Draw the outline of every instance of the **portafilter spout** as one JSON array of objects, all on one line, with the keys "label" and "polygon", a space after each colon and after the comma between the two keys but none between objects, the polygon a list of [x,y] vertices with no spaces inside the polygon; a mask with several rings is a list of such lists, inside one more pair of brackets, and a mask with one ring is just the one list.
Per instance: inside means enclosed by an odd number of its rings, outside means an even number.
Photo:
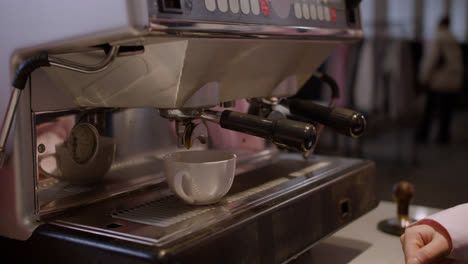
[{"label": "portafilter spout", "polygon": [[292,150],[302,152],[310,150],[314,145],[317,139],[314,125],[298,121],[283,119],[274,120],[253,115],[226,110],[221,112],[210,110],[185,110],[172,109],[168,110],[160,110],[161,116],[173,120],[181,120],[200,119],[219,124],[223,128],[271,140],[276,145]]}]

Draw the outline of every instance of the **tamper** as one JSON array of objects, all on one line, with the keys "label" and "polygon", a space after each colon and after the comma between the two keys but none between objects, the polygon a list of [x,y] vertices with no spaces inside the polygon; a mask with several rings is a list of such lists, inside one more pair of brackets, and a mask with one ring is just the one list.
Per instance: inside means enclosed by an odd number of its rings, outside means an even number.
[{"label": "tamper", "polygon": [[410,202],[413,197],[415,191],[414,187],[411,183],[404,181],[397,183],[393,187],[393,198],[397,205],[397,217],[381,221],[378,225],[378,229],[384,232],[389,234],[401,236],[405,231],[406,227],[416,220],[410,219],[409,214],[409,206]]}]

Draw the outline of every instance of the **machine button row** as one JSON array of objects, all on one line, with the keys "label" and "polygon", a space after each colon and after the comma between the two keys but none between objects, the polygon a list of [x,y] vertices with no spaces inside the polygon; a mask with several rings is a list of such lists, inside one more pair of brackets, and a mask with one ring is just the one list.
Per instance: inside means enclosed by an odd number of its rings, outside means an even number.
[{"label": "machine button row", "polygon": [[205,6],[209,11],[213,12],[218,9],[225,14],[229,9],[233,13],[239,13],[239,11],[247,15],[251,12],[255,15],[260,15],[261,11],[259,0],[205,0]]},{"label": "machine button row", "polygon": [[[260,15],[262,10],[260,6],[259,0],[205,0],[205,5],[207,9],[212,12],[218,10],[224,13],[230,11],[236,14],[242,11],[242,13],[247,15],[251,13],[255,15]],[[311,19],[314,20],[327,21],[336,20],[336,13],[334,13],[335,10],[325,6],[313,4],[309,4],[308,1],[302,0],[302,2],[297,0],[294,4],[294,10],[295,16],[299,19],[303,18],[307,20]],[[321,1],[326,4],[329,1],[323,0]]]},{"label": "machine button row", "polygon": [[239,2],[238,0],[229,0],[229,4],[231,11],[232,12],[234,13],[238,13],[240,9]]},{"label": "machine button row", "polygon": [[212,12],[216,10],[216,1],[214,0],[205,0],[205,5],[207,9],[208,10]]},{"label": "machine button row", "polygon": [[302,3],[296,2],[294,5],[294,11],[296,18],[301,19],[303,18],[307,20],[311,19],[314,20],[327,21],[331,21],[332,19],[331,10],[329,7],[325,7],[320,5],[317,6],[313,4]]}]

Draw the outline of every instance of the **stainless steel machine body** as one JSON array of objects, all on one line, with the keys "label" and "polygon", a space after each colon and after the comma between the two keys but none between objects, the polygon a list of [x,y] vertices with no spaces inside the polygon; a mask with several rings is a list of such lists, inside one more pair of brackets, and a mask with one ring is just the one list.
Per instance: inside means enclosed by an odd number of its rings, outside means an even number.
[{"label": "stainless steel machine body", "polygon": [[[10,1],[1,4],[0,15],[3,24],[12,26],[0,29],[3,38],[0,54],[0,115],[15,118],[10,130],[8,117],[3,120],[2,137],[10,133],[4,149],[5,163],[0,169],[0,236],[18,240],[34,239],[34,234],[48,228],[88,235],[119,240],[132,245],[143,245],[157,255],[142,255],[142,259],[175,261],[191,254],[191,250],[218,241],[237,241],[233,230],[239,228],[247,236],[256,236],[258,224],[270,223],[250,245],[293,239],[282,252],[278,243],[274,262],[285,261],[316,241],[376,206],[373,163],[358,160],[316,157],[304,162],[298,154],[285,154],[267,140],[223,129],[204,120],[190,120],[181,126],[159,114],[168,109],[228,109],[248,113],[250,98],[282,98],[294,95],[337,45],[360,38],[362,34],[358,8],[345,0],[311,1],[281,0],[183,0],[175,1],[151,0],[47,1],[22,3]],[[184,206],[174,198],[165,185],[161,157],[181,146],[180,137],[191,123],[194,149],[222,149],[236,153],[239,157],[236,180],[229,195],[219,204],[200,208]],[[15,71],[26,59],[45,52],[51,67],[40,68],[31,73],[22,94],[15,89],[10,101],[19,104],[7,104]],[[300,232],[299,225],[304,226],[305,238],[294,239]],[[238,251],[254,262],[253,252]],[[287,212],[298,213],[298,219],[288,218]]]}]

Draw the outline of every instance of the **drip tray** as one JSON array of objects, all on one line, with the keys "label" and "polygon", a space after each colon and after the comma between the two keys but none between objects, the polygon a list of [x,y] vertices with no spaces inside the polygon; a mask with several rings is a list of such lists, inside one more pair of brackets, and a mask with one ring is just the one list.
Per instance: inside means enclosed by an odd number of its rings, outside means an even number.
[{"label": "drip tray", "polygon": [[133,208],[120,211],[112,214],[112,217],[133,222],[163,227],[167,227],[203,214],[215,208],[211,206],[205,206],[195,207],[183,204],[176,196],[170,195],[157,200],[151,201]]},{"label": "drip tray", "polygon": [[[283,194],[290,189],[298,188],[307,179],[313,177],[323,176],[326,171],[331,173],[330,165],[333,163],[329,161],[321,161],[312,163],[301,160],[282,160],[274,164],[246,173],[236,176],[234,183],[230,191],[221,201],[216,204],[208,206],[201,206],[187,205],[173,194],[169,194],[157,198],[157,199],[112,213],[113,218],[147,225],[151,225],[164,228],[169,231],[173,227],[179,234],[181,226],[188,229],[188,230],[198,228],[200,223],[208,223],[221,220],[253,205],[268,197]],[[297,168],[302,168],[298,172]]]},{"label": "drip tray", "polygon": [[193,218],[198,217],[203,218],[203,215],[208,213],[218,207],[227,205],[250,197],[261,192],[268,190],[288,181],[287,177],[283,177],[262,184],[256,187],[241,191],[231,195],[227,195],[218,205],[208,206],[199,206],[187,205],[174,195],[168,195],[132,208],[126,209],[113,213],[112,212],[112,217],[118,219],[149,225],[152,225],[162,227],[167,227],[185,221],[191,221]]},{"label": "drip tray", "polygon": [[[305,162],[300,155],[280,155],[268,165],[237,175],[229,192],[221,201],[213,205],[205,206],[187,205],[176,197],[169,189],[165,182],[133,193],[71,212],[67,215],[52,219],[53,224],[139,243],[156,246],[162,250],[181,243],[198,245],[197,240],[210,237],[214,234],[229,233],[229,229],[257,221],[266,215],[271,215],[275,231],[279,237],[293,235],[300,237],[302,232],[309,232],[312,237],[324,236],[374,207],[376,200],[374,185],[375,168],[372,162],[353,159],[323,157],[317,156]],[[344,208],[350,211],[340,212],[329,209]],[[318,230],[308,230],[310,223],[318,222],[312,225]],[[343,201],[347,204],[339,206]],[[280,254],[290,254],[285,252]]]}]

